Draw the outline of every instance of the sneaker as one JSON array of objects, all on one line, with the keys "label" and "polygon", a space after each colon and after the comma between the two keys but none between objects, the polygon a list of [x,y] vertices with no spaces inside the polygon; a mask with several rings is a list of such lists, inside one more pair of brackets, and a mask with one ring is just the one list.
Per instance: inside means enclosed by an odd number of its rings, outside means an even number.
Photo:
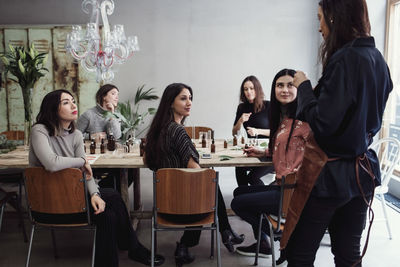
[{"label": "sneaker", "polygon": [[[246,247],[238,247],[236,248],[236,252],[242,255],[247,256],[254,256],[256,255],[256,251],[257,243],[255,243],[251,245]],[[267,242],[264,239],[260,244],[259,257],[267,258],[270,254],[271,256],[271,249]]]}]

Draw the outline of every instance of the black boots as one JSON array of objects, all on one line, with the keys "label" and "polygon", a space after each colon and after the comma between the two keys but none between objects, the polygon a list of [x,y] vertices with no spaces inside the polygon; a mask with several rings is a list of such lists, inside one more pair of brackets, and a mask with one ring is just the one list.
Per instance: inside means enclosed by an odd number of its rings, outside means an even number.
[{"label": "black boots", "polygon": [[195,257],[189,253],[187,245],[177,242],[177,246],[175,252],[175,257],[176,267],[180,267],[184,264],[188,264],[194,261]]},{"label": "black boots", "polygon": [[232,230],[226,229],[228,230],[224,230],[221,234],[222,241],[225,246],[228,250],[229,252],[233,253],[234,251],[234,245],[241,244],[244,240],[244,236],[243,234],[239,235],[237,234]]}]

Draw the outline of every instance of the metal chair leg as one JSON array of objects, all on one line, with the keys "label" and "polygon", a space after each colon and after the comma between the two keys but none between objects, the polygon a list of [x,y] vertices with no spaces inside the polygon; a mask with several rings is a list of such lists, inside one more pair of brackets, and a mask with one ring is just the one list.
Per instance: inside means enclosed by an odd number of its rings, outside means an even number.
[{"label": "metal chair leg", "polygon": [[261,240],[261,232],[262,224],[263,214],[260,214],[259,221],[258,233],[257,242],[256,252],[254,264],[252,265],[257,266],[258,264],[258,259],[260,246]]},{"label": "metal chair leg", "polygon": [[154,267],[154,263],[155,251],[154,252],[155,248],[155,237],[154,220],[154,215],[152,218],[151,236],[151,267]]},{"label": "metal chair leg", "polygon": [[33,223],[32,227],[31,232],[29,245],[27,258],[25,267],[29,267],[30,258],[31,254],[31,252],[33,241],[34,233],[35,229],[35,225]]},{"label": "metal chair leg", "polygon": [[[274,231],[271,223],[269,223],[270,229],[270,240],[271,246],[272,262],[272,266],[275,267],[276,267],[275,248],[274,250]],[[279,230],[279,225],[278,228]]]},{"label": "metal chair leg", "polygon": [[[210,259],[214,259],[214,230],[211,230],[211,248]],[[218,235],[218,233],[215,234]]]},{"label": "metal chair leg", "polygon": [[56,241],[55,236],[54,229],[51,229],[51,234],[53,245],[54,257],[57,258],[58,258],[57,248],[56,245]]},{"label": "metal chair leg", "polygon": [[217,251],[217,266],[220,267],[221,267],[221,260],[220,245],[220,241],[219,228],[219,224],[217,220],[216,229],[216,235]]},{"label": "metal chair leg", "polygon": [[5,205],[5,204],[1,206],[0,213],[0,230],[1,232],[2,222],[3,216]]},{"label": "metal chair leg", "polygon": [[96,241],[97,227],[95,227],[94,230],[93,248],[92,251],[92,265],[90,266],[94,267],[95,261],[96,245]]},{"label": "metal chair leg", "polygon": [[379,194],[381,198],[381,203],[384,215],[384,217],[387,229],[389,235],[389,239],[392,239],[392,236],[390,227],[388,218],[387,214],[386,205],[386,201],[384,195],[385,194]]}]

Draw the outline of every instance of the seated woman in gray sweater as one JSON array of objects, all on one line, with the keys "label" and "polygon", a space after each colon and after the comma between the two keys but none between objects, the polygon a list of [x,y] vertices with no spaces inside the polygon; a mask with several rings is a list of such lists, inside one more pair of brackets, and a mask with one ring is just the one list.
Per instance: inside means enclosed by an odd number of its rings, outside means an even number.
[{"label": "seated woman in gray sweater", "polygon": [[113,113],[118,104],[119,90],[115,85],[106,84],[99,88],[96,94],[96,106],[89,109],[80,116],[77,122],[77,128],[83,133],[89,133],[93,137],[100,139],[96,141],[101,141],[101,138],[105,138],[111,133],[114,135],[115,139],[119,139],[121,136],[121,128],[120,121],[114,118],[105,118],[103,115],[105,111],[109,111]]},{"label": "seated woman in gray sweater", "polygon": [[[89,109],[79,116],[77,123],[77,128],[84,134],[86,133],[90,134],[91,138],[95,138],[98,145],[103,138],[106,139],[112,133],[117,140],[121,137],[121,125],[119,120],[115,118],[108,118],[104,117],[104,112],[109,111],[113,113],[118,104],[119,90],[115,85],[109,84],[105,84],[99,88],[96,94],[96,106]],[[94,174],[95,178],[106,177],[100,180],[99,185],[101,187],[114,187],[120,191],[120,180],[119,178],[120,170],[113,168],[107,168],[105,169],[96,169]],[[129,186],[132,182],[132,175],[129,175],[128,182]],[[116,184],[114,186],[114,180]]]},{"label": "seated woman in gray sweater", "polygon": [[[151,265],[151,252],[139,242],[129,219],[126,206],[118,193],[112,189],[106,188],[98,188],[92,177],[92,170],[85,156],[82,139],[82,135],[80,131],[75,129],[74,121],[77,119],[77,106],[71,93],[62,89],[48,93],[44,98],[41,105],[36,124],[32,127],[29,154],[29,165],[33,167],[43,167],[47,170],[52,172],[61,170],[67,168],[80,168],[85,172],[90,196],[90,202],[92,207],[93,219],[97,227],[96,236],[96,244],[95,267],[103,266],[105,267],[114,266],[118,266],[118,249],[128,250],[128,255],[130,259],[146,265]],[[164,258],[160,255],[156,255],[156,266],[160,265],[164,262]],[[62,218],[71,222],[72,218]]]}]

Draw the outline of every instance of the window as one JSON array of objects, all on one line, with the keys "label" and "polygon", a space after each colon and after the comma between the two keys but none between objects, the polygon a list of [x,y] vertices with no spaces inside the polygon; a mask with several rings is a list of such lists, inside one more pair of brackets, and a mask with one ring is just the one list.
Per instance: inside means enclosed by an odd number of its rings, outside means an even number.
[{"label": "window", "polygon": [[386,29],[385,52],[385,57],[389,66],[393,83],[393,89],[386,107],[384,118],[383,126],[380,137],[389,136],[397,137],[400,141],[400,50],[398,49],[400,46],[400,0],[387,0],[387,7]]}]

